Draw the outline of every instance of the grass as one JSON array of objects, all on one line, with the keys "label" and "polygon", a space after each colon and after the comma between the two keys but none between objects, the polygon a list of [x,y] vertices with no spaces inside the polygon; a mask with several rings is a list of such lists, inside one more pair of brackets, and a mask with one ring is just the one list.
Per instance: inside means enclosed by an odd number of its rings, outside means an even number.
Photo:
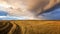
[{"label": "grass", "polygon": [[60,21],[11,21],[14,22],[19,25],[23,34],[60,34]]}]

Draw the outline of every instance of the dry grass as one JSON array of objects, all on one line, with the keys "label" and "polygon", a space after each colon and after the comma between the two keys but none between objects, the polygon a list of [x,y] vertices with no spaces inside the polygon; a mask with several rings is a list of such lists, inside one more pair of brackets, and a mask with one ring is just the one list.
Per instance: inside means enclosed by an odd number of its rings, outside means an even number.
[{"label": "dry grass", "polygon": [[[22,34],[60,34],[60,21],[32,21],[34,20],[29,21],[28,19],[28,21],[24,20],[26,21],[22,20],[24,21],[20,20],[21,21],[18,20],[16,21],[10,21],[11,23],[15,23],[14,22],[20,26],[18,27],[22,28],[20,29]],[[5,21],[0,21],[1,22],[7,22]]]},{"label": "dry grass", "polygon": [[22,34],[60,34],[60,21],[11,21],[17,23],[21,28]]}]

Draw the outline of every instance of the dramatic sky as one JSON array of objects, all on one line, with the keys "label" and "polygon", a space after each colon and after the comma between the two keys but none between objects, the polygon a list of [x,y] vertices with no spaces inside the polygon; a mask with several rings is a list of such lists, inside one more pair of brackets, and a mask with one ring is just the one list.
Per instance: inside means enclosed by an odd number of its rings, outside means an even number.
[{"label": "dramatic sky", "polygon": [[47,11],[49,12],[45,12],[41,14],[40,13],[37,19],[34,15],[36,14],[34,14],[29,11],[28,11],[26,7],[27,7],[26,4],[23,3],[23,5],[21,1],[20,3],[21,0],[7,0],[9,1],[5,0],[0,0],[0,20],[23,20],[30,19],[34,19],[47,20],[60,20],[60,6],[56,5],[58,6],[54,6],[56,7],[50,10]]}]

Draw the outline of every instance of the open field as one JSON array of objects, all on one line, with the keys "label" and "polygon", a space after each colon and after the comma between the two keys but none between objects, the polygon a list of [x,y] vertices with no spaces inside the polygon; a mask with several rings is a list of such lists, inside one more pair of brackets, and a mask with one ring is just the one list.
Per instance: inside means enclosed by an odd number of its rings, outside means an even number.
[{"label": "open field", "polygon": [[[41,21],[43,20],[39,21],[41,20],[38,21],[34,20],[36,21],[30,20],[31,21],[27,20],[18,20],[14,21],[10,21],[10,23],[14,26],[12,27],[16,27],[14,25],[18,24],[16,25],[19,25],[19,30],[18,28],[19,31],[18,32],[20,32],[20,34],[60,34],[60,21]],[[0,27],[2,23],[3,26],[6,22],[9,23],[8,21],[0,21]],[[15,23],[16,23],[17,24],[15,24]],[[16,32],[17,32],[17,31],[16,31]]]},{"label": "open field", "polygon": [[[21,28],[22,33],[25,34],[60,34],[60,21],[15,21],[15,23],[17,23]],[[13,21],[12,20],[12,22],[13,22]]]}]

